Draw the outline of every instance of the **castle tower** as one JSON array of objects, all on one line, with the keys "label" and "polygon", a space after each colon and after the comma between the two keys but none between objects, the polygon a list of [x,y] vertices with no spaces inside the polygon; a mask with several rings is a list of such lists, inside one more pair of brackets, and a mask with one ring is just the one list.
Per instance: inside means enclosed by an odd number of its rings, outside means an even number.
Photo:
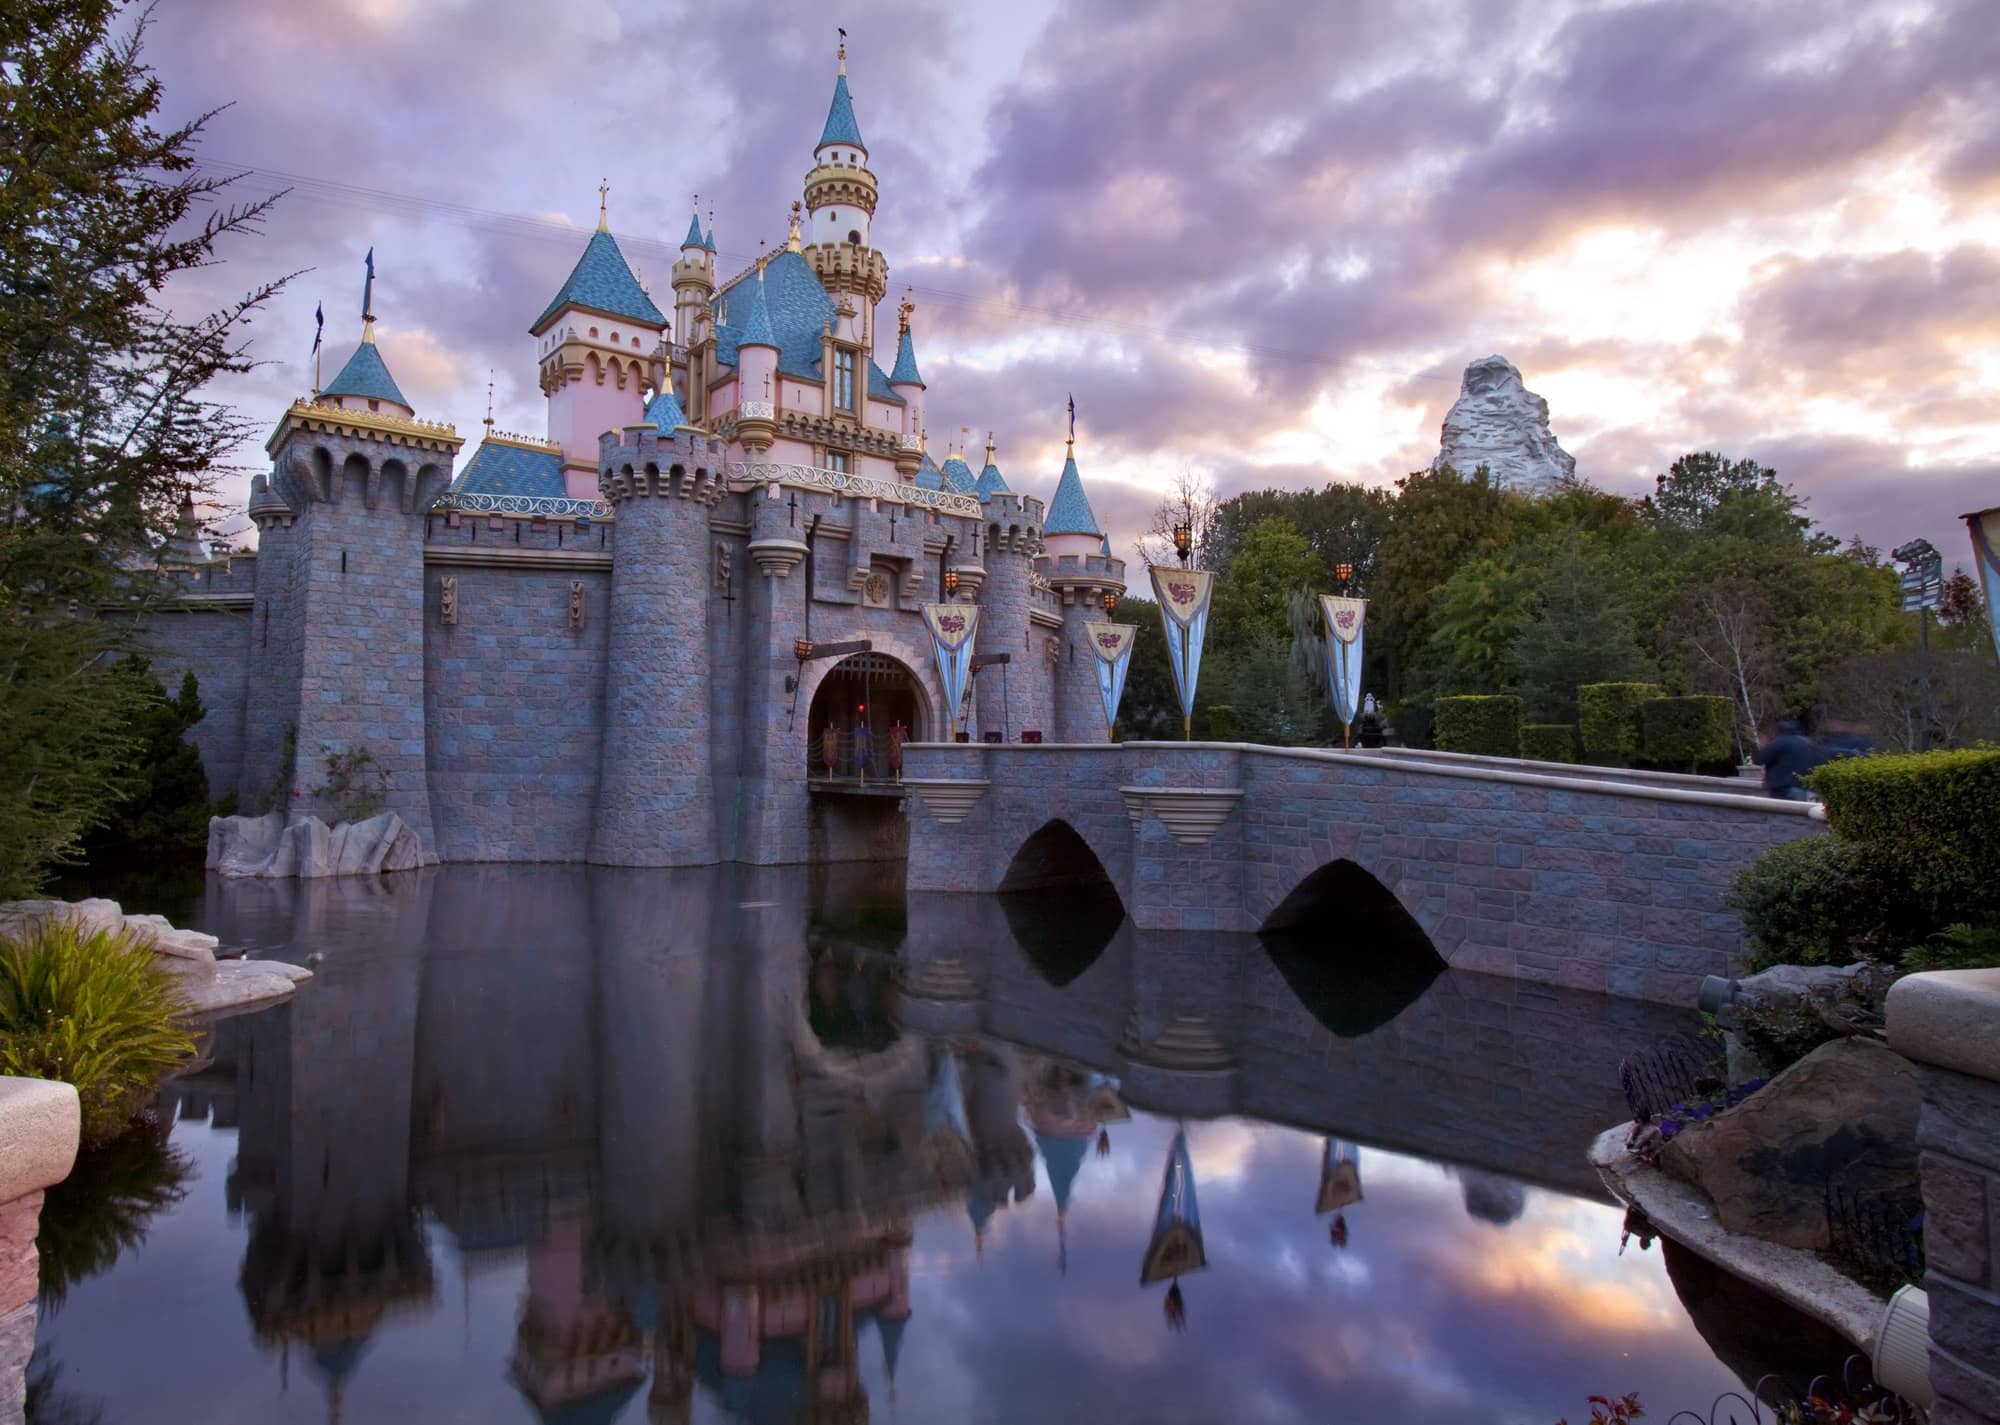
[{"label": "castle tower", "polygon": [[924,396],[926,386],[918,370],[911,327],[914,305],[906,298],[899,306],[899,337],[895,364],[889,375],[889,389],[904,401],[904,425],[896,462],[898,474],[907,481],[915,478],[922,462],[922,437],[924,429]]},{"label": "castle tower", "polygon": [[713,253],[703,233],[697,207],[680,249],[681,254],[672,271],[672,283],[675,295],[675,318],[673,338],[678,345],[692,349],[703,341],[707,334],[709,303],[714,294],[716,278]]},{"label": "castle tower", "polygon": [[1055,740],[1066,743],[1108,742],[1096,672],[1084,623],[1105,620],[1104,594],[1122,595],[1125,590],[1124,562],[1112,556],[1085,493],[1071,440],[1067,443],[1065,464],[1043,528],[1043,542],[1048,552],[1047,577],[1060,598],[1063,625],[1053,680]]},{"label": "castle tower", "polygon": [[985,575],[980,593],[982,609],[976,652],[982,655],[1008,654],[1009,662],[1004,671],[994,666],[981,673],[976,685],[980,732],[1001,732],[1008,741],[1018,740],[1024,728],[1044,729],[1047,705],[1043,658],[1030,629],[1031,579],[1035,557],[1040,553],[1039,528],[1043,517],[1040,502],[1010,492],[996,463],[994,445],[989,435],[984,468],[973,487],[981,502],[985,525],[980,545],[980,561]]},{"label": "castle tower", "polygon": [[280,797],[289,798],[289,787],[280,788],[286,757],[284,729],[297,727],[300,686],[299,609],[293,605],[299,589],[293,574],[295,512],[273,489],[270,476],[260,473],[253,478],[247,513],[260,533],[249,634],[250,675],[246,680],[244,757],[237,792],[240,808],[251,815],[269,810]]},{"label": "castle tower", "polygon": [[608,229],[604,188],[600,188],[600,223],[570,275],[529,331],[537,343],[540,386],[548,401],[548,440],[562,448],[566,495],[577,500],[597,498],[599,436],[639,421],[656,348],[669,322],[640,285]]},{"label": "castle tower", "polygon": [[805,176],[804,198],[809,220],[809,243],[801,250],[841,315],[833,336],[870,354],[875,348],[874,312],[887,290],[887,261],[871,246],[870,227],[878,199],[877,180],[867,166],[868,150],[860,135],[847,83],[843,42],[834,92],[820,140],[814,150],[815,167]]},{"label": "castle tower", "polygon": [[737,437],[753,459],[768,451],[776,434],[774,393],[779,347],[770,318],[764,278],[764,266],[761,258],[750,294],[751,310],[738,341],[738,371],[739,385]]},{"label": "castle tower", "polygon": [[292,730],[296,763],[278,791],[284,807],[336,821],[343,810],[330,793],[343,779],[380,794],[380,809],[395,811],[419,835],[428,861],[436,858],[428,789],[424,697],[424,543],[426,511],[448,484],[460,439],[450,425],[417,420],[375,345],[372,310],[364,299],[364,332],[353,356],[315,400],[294,402],[268,440],[278,497],[294,513],[281,623],[274,618],[270,643],[297,650],[296,686],[278,694],[297,711]]},{"label": "castle tower", "polygon": [[708,623],[709,513],[726,493],[722,446],[689,429],[663,435],[656,425],[638,424],[605,434],[600,442],[601,490],[616,509],[616,545],[608,619],[607,676],[598,806],[589,859],[602,865],[705,865],[718,859],[709,754],[709,636]]}]

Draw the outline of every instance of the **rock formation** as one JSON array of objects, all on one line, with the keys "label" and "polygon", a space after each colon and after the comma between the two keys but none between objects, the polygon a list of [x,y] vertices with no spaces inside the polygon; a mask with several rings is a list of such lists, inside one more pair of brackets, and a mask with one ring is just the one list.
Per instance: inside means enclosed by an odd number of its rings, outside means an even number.
[{"label": "rock formation", "polygon": [[1520,371],[1502,356],[1494,355],[1470,364],[1464,372],[1460,396],[1443,422],[1441,448],[1432,469],[1448,464],[1467,475],[1484,464],[1501,487],[1538,495],[1574,478],[1575,459],[1562,449],[1550,430],[1548,402],[1525,388]]},{"label": "rock formation", "polygon": [[173,976],[177,993],[188,1013],[199,1016],[222,1015],[288,998],[298,984],[312,977],[307,969],[278,961],[216,958],[217,937],[202,932],[176,928],[161,915],[125,914],[117,901],[92,897],[78,902],[31,900],[0,903],[0,938],[18,939],[45,922],[74,923],[85,936],[99,932],[130,934],[136,942],[150,945],[159,968]]},{"label": "rock formation", "polygon": [[392,811],[358,822],[341,822],[331,828],[315,817],[274,812],[262,817],[211,817],[206,868],[231,877],[286,878],[318,878],[416,869],[423,864],[423,847],[416,833]]}]

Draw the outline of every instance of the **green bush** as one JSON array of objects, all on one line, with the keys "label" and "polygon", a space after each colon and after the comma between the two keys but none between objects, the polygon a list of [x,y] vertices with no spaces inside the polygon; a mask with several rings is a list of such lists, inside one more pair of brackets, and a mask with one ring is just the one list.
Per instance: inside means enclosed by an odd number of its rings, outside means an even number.
[{"label": "green bush", "polygon": [[1692,772],[1700,765],[1731,761],[1734,744],[1734,705],[1728,697],[1697,695],[1648,699],[1639,704],[1641,729],[1640,748],[1646,760],[1656,766]]},{"label": "green bush", "polygon": [[1641,745],[1640,708],[1648,701],[1665,697],[1664,688],[1651,683],[1600,683],[1579,685],[1577,693],[1581,742],[1585,760],[1597,765],[1627,766]]},{"label": "green bush", "polygon": [[1434,728],[1436,746],[1438,750],[1515,758],[1521,755],[1522,719],[1522,699],[1512,695],[1442,697],[1437,700]]},{"label": "green bush", "polygon": [[120,1135],[161,1083],[194,1053],[195,1043],[179,1021],[179,1004],[168,973],[158,968],[150,946],[135,943],[129,934],[99,931],[86,935],[72,922],[45,921],[19,939],[0,939],[0,1074],[64,1081],[76,1088],[82,1103],[82,1136],[87,1145],[106,1142]]},{"label": "green bush", "polygon": [[1749,974],[1780,964],[1841,965],[1852,963],[1880,936],[1887,916],[1881,889],[1868,875],[1860,849],[1834,837],[1810,835],[1774,846],[1739,871],[1723,901],[1740,915],[1748,943],[1744,967]]},{"label": "green bush", "polygon": [[114,670],[131,685],[132,711],[127,731],[137,745],[126,769],[125,793],[103,824],[85,836],[84,858],[96,872],[115,866],[153,864],[198,858],[205,850],[212,807],[201,754],[185,735],[206,716],[193,672],[184,674],[177,694],[170,698],[154,677],[148,659],[135,656],[119,661]]},{"label": "green bush", "polygon": [[2000,907],[2000,748],[1842,758],[1813,771],[1810,786],[1824,801],[1828,820],[1837,835],[1860,848],[1874,877],[1906,890],[1934,918],[1930,929]]},{"label": "green bush", "polygon": [[1574,763],[1578,761],[1575,727],[1567,723],[1523,724],[1520,735],[1521,755],[1524,759],[1553,762]]}]

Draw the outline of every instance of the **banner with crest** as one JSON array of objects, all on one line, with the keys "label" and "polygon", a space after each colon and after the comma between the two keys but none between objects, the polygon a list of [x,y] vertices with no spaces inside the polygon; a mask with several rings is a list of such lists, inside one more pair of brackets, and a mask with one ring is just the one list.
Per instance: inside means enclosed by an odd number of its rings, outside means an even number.
[{"label": "banner with crest", "polygon": [[1191,1159],[1184,1129],[1175,1133],[1166,1163],[1154,1229],[1142,1262],[1141,1285],[1148,1285],[1201,1269],[1207,1264]]},{"label": "banner with crest", "polygon": [[1137,626],[1098,622],[1086,622],[1084,627],[1091,651],[1107,724],[1107,736],[1113,731],[1130,664],[1130,658],[1138,630]]},{"label": "banner with crest", "polygon": [[1323,616],[1327,646],[1330,693],[1337,715],[1345,727],[1353,722],[1360,709],[1364,642],[1363,635],[1367,601],[1363,599],[1321,595],[1319,601]]},{"label": "banner with crest", "polygon": [[978,605],[954,603],[928,603],[921,606],[922,618],[932,637],[934,653],[945,698],[945,715],[950,725],[949,732],[954,740],[960,729],[960,717],[968,686],[974,641],[980,610]]},{"label": "banner with crest", "polygon": [[[1990,614],[1997,608],[1996,599],[2000,599],[2000,507],[1964,516],[1971,536],[1975,559],[1984,591],[1986,606]],[[2000,657],[2000,614],[1995,614],[1990,620],[1996,648],[1996,657]]]},{"label": "banner with crest", "polygon": [[1184,732],[1190,732],[1202,648],[1213,591],[1213,574],[1208,571],[1195,571],[1155,565],[1148,572],[1161,610],[1172,672],[1184,719]]}]

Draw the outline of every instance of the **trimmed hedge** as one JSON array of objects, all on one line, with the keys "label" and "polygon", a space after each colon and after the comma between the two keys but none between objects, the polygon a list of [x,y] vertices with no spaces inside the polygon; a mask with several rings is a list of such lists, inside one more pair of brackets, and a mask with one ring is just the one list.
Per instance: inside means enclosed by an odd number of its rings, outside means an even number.
[{"label": "trimmed hedge", "polygon": [[1435,745],[1439,750],[1514,758],[1521,756],[1522,705],[1521,698],[1511,695],[1441,697],[1437,701],[1434,727]]},{"label": "trimmed hedge", "polygon": [[1641,752],[1653,765],[1691,771],[1701,764],[1731,761],[1734,747],[1734,704],[1726,696],[1698,695],[1650,699],[1640,703]]},{"label": "trimmed hedge", "polygon": [[1522,759],[1568,763],[1577,763],[1576,730],[1570,723],[1552,724],[1524,724],[1521,729],[1520,745]]},{"label": "trimmed hedge", "polygon": [[1738,871],[1723,901],[1741,917],[1747,941],[1743,970],[1752,974],[1779,964],[1846,965],[1857,959],[1857,951],[1875,943],[1884,928],[1884,905],[1880,889],[1864,873],[1861,849],[1831,836],[1811,835],[1774,846]]},{"label": "trimmed hedge", "polygon": [[1641,744],[1640,709],[1646,702],[1666,697],[1663,687],[1653,683],[1603,683],[1580,685],[1577,689],[1581,742],[1585,760],[1602,765],[1627,765],[1636,754]]},{"label": "trimmed hedge", "polygon": [[1966,920],[1971,912],[2000,908],[2000,747],[1842,758],[1813,770],[1809,785],[1824,801],[1828,821],[1837,835],[1859,846],[1875,874],[1909,891],[1934,912],[1950,920]]}]

